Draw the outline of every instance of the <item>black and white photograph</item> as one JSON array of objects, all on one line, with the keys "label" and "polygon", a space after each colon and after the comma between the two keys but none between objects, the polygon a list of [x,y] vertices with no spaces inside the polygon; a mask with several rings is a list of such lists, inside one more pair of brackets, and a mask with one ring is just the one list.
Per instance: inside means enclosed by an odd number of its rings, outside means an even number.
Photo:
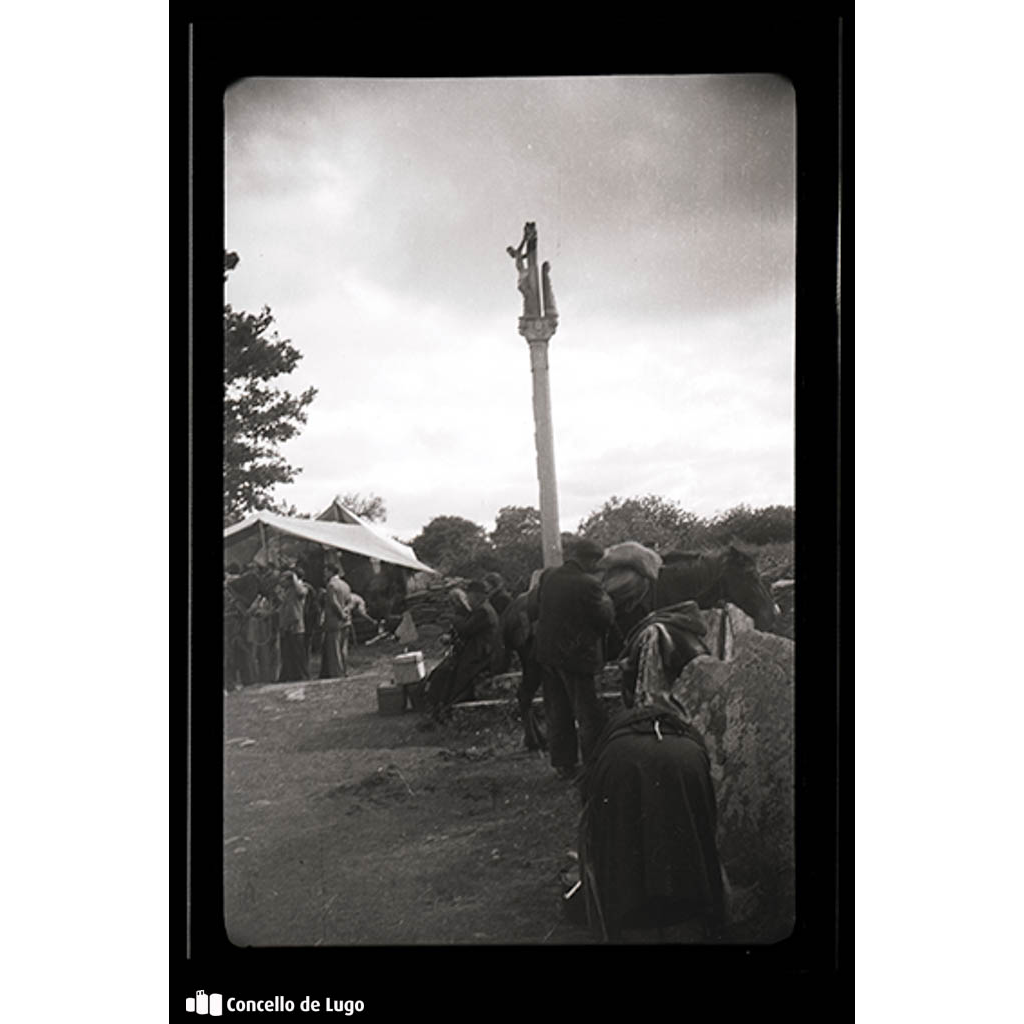
[{"label": "black and white photograph", "polygon": [[224,903],[226,933],[235,946],[665,943],[773,944],[795,928],[795,487],[796,95],[791,81],[775,73],[451,78],[249,77],[231,84],[224,97]]},{"label": "black and white photograph", "polygon": [[[635,46],[616,23],[603,50],[540,19],[536,43],[508,16],[504,34],[463,31],[440,50],[423,32],[347,35],[311,18],[172,21],[169,58],[161,9],[102,6],[13,16],[5,65],[7,150],[8,488],[8,727],[8,1018],[47,1019],[98,1009],[108,1021],[329,1013],[371,1019],[664,1015],[708,1004],[717,1017],[813,1011],[871,1022],[1016,1018],[1019,705],[1011,635],[1017,571],[1020,221],[1015,14],[993,4],[958,14],[888,7],[859,9],[855,110],[852,15],[724,15],[715,30],[651,31]],[[54,673],[40,659],[53,650],[73,658]]]}]

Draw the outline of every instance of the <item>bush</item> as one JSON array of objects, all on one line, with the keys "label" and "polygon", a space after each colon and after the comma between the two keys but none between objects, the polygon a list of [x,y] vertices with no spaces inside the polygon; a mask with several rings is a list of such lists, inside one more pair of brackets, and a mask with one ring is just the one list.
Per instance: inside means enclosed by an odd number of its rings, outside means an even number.
[{"label": "bush", "polygon": [[678,503],[653,495],[623,499],[613,496],[600,508],[582,520],[579,527],[579,534],[606,547],[629,540],[662,550],[691,544],[691,535],[699,522],[697,516],[683,509]]},{"label": "bush", "polygon": [[720,545],[735,540],[758,546],[775,543],[785,543],[794,541],[795,510],[791,507],[775,505],[757,509],[741,504],[713,518],[706,526],[707,539]]}]

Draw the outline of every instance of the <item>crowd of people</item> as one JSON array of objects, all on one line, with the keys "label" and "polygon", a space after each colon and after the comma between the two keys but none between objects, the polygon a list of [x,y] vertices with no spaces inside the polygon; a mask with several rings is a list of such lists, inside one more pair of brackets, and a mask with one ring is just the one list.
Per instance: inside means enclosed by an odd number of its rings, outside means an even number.
[{"label": "crowd of people", "polygon": [[[450,654],[424,682],[427,709],[438,718],[457,701],[473,699],[474,683],[488,672],[508,668],[513,648],[523,668],[519,696],[527,747],[546,747],[553,769],[578,788],[581,804],[578,832],[580,886],[575,903],[580,920],[604,941],[649,941],[653,933],[668,941],[713,941],[725,926],[728,885],[716,848],[717,809],[707,748],[684,708],[672,694],[670,684],[686,662],[706,650],[700,638],[705,629],[694,602],[673,607],[634,630],[620,663],[629,682],[622,709],[609,713],[597,687],[605,663],[606,639],[616,619],[616,607],[601,583],[599,565],[605,550],[584,538],[567,551],[564,564],[535,573],[527,593],[512,599],[497,573],[450,592],[454,610]],[[674,638],[668,674],[639,671],[638,641],[646,624]],[[546,737],[531,714],[537,688],[542,692]]]},{"label": "crowd of people", "polygon": [[[599,566],[605,550],[585,538],[567,549],[564,564],[533,573],[528,591],[513,598],[496,572],[450,590],[451,628],[442,638],[447,654],[420,685],[414,703],[442,722],[456,703],[473,700],[480,680],[509,668],[515,652],[523,670],[518,696],[527,747],[546,748],[554,771],[578,788],[580,799],[577,914],[604,941],[620,941],[633,932],[705,939],[719,935],[725,923],[728,886],[716,849],[717,809],[706,744],[669,686],[685,663],[703,651],[703,625],[696,604],[688,601],[648,617],[631,631],[622,655],[624,707],[610,713],[597,688],[617,607],[604,587]],[[312,652],[320,651],[320,678],[345,676],[354,617],[368,618],[363,600],[350,589],[340,564],[327,562],[321,587],[315,587],[296,565],[279,569],[229,566],[225,579],[225,690],[258,682],[308,679]],[[673,653],[651,674],[641,640],[665,636]],[[538,689],[542,692],[544,731],[534,717],[533,702]]]},{"label": "crowd of people", "polygon": [[227,566],[224,577],[224,692],[257,683],[290,682],[309,679],[315,655],[319,656],[319,678],[334,678],[347,675],[348,649],[354,638],[356,620],[376,624],[367,612],[365,601],[346,583],[344,570],[337,562],[326,562],[321,587],[306,579],[299,565],[273,566],[252,564],[243,569],[234,563]]}]

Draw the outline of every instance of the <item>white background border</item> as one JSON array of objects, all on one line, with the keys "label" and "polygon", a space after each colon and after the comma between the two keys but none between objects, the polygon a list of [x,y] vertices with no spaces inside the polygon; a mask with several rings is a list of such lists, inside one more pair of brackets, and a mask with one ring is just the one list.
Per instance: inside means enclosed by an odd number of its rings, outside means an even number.
[{"label": "white background border", "polygon": [[[842,508],[855,524],[856,608],[855,718],[855,821],[846,807],[844,830],[855,829],[856,900],[846,893],[840,911],[855,914],[857,1018],[869,1021],[1011,1020],[1017,1015],[1021,910],[1021,673],[1015,648],[1020,604],[1022,264],[1020,14],[986,3],[938,19],[932,5],[858,5],[856,33],[855,335],[843,338],[855,358],[856,452],[842,479],[857,495]],[[103,1006],[104,1021],[160,1019],[168,1006],[168,560],[168,76],[166,8],[111,4],[9,19],[3,78],[7,212],[2,254],[6,302],[5,397],[0,410],[7,446],[4,522],[7,544],[5,717],[7,932],[17,945],[4,1002],[12,1019],[31,1019],[40,994],[67,992],[76,1007]],[[184,358],[186,339],[174,341],[175,360]]]},{"label": "white background border", "polygon": [[986,3],[964,8],[875,4],[857,7],[855,78],[855,336],[846,340],[855,361],[856,449],[853,506],[844,501],[843,515],[855,515],[856,657],[855,685],[855,822],[855,871],[855,965],[858,1021],[1012,1020],[1020,1017],[1021,875],[1021,671],[1015,647],[1020,611],[1021,401],[1022,180],[1019,49],[1023,19],[1008,6]]},{"label": "white background border", "polygon": [[[168,806],[168,455],[169,271],[168,248],[168,25],[166,5],[99,4],[12,9],[4,19],[5,54],[0,71],[4,134],[2,275],[4,300],[4,393],[0,414],[5,446],[3,519],[7,584],[4,599],[4,846],[5,1018],[11,1020],[51,1020],[96,1014],[105,1021],[164,1020],[169,1009]],[[185,480],[178,479],[176,539],[185,538]],[[187,358],[187,337],[172,346],[176,364]],[[176,404],[177,422],[184,425],[186,395]]]}]

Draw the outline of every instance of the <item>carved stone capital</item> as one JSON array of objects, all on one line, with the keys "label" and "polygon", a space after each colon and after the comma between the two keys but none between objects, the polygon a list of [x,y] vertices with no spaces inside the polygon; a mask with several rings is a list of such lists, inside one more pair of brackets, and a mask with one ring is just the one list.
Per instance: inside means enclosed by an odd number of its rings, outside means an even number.
[{"label": "carved stone capital", "polygon": [[558,316],[536,317],[530,317],[524,316],[519,318],[519,333],[529,342],[548,341],[557,329]]}]

